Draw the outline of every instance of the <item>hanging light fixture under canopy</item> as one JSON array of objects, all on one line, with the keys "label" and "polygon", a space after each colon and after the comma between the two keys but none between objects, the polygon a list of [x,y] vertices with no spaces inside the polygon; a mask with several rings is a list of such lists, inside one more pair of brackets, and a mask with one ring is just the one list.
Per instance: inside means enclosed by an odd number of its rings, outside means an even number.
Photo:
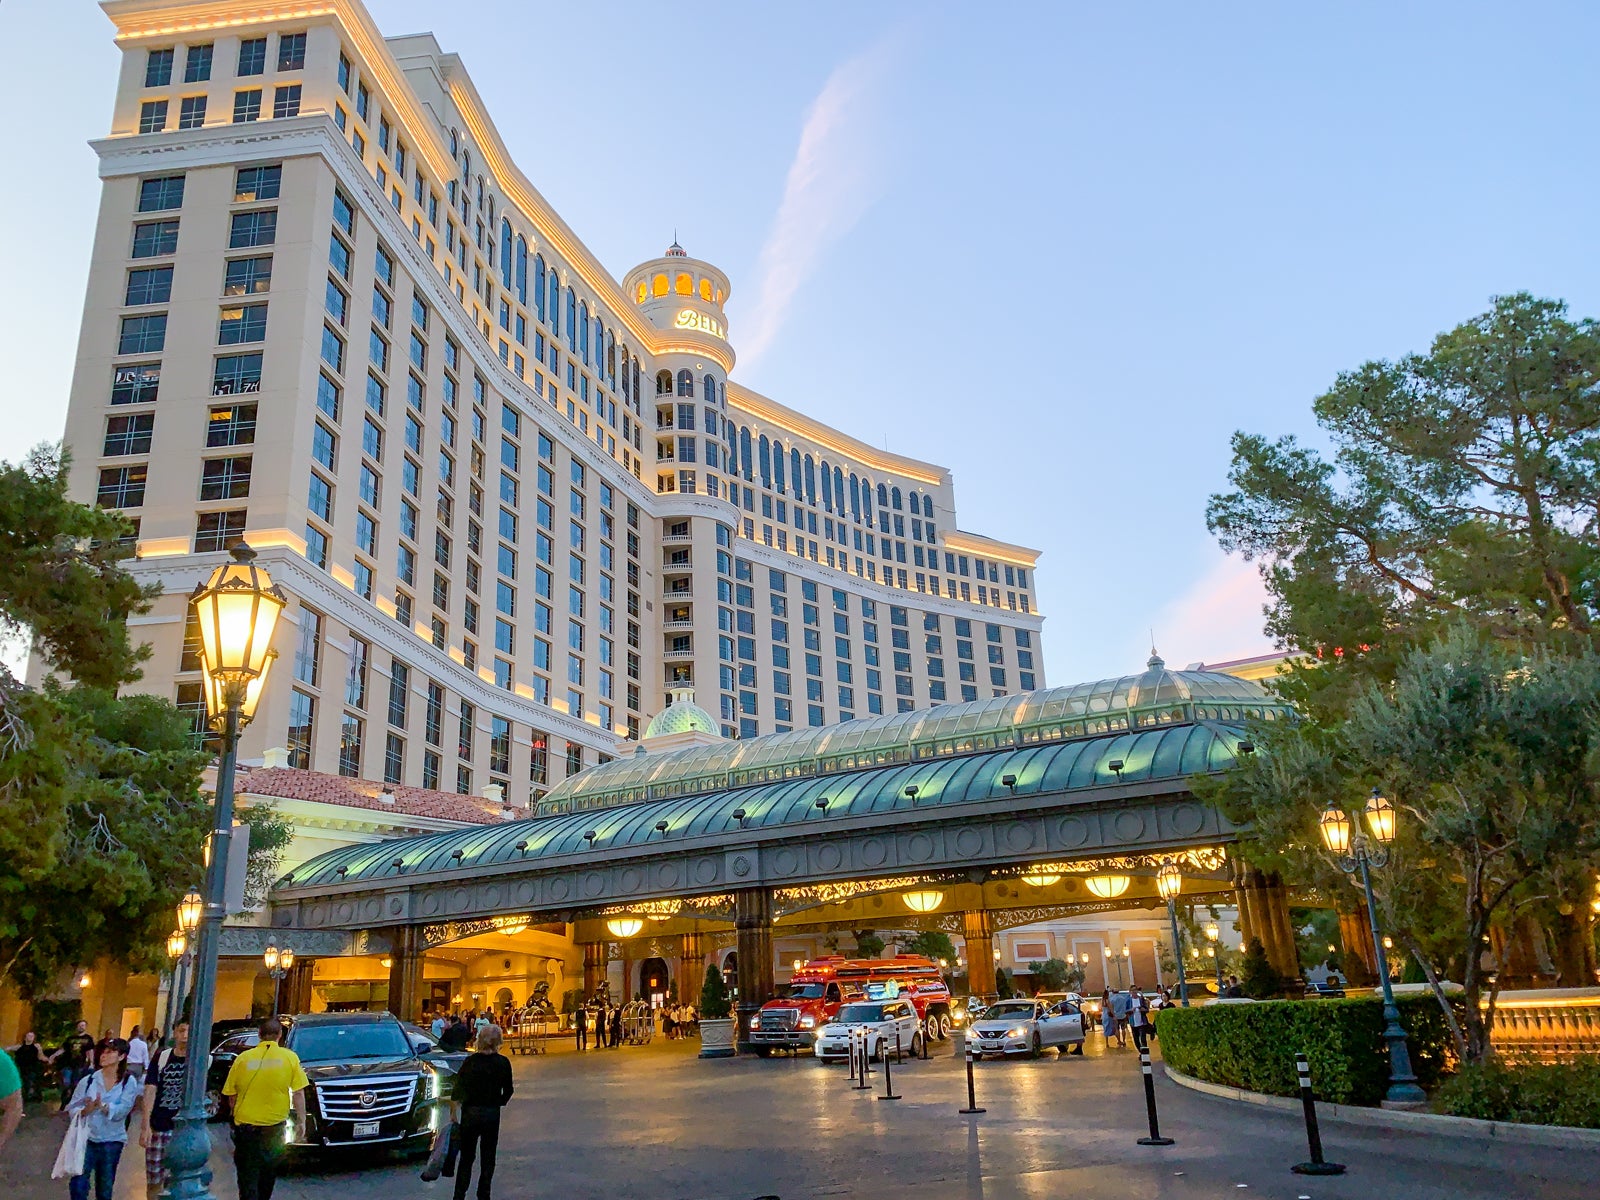
[{"label": "hanging light fixture under canopy", "polygon": [[945,896],[942,891],[931,889],[902,893],[902,899],[908,908],[915,912],[922,913],[929,913],[939,909]]},{"label": "hanging light fixture under canopy", "polygon": [[511,915],[492,918],[491,922],[496,932],[507,935],[515,935],[524,932],[531,924],[530,919],[524,915]]},{"label": "hanging light fixture under canopy", "polygon": [[632,917],[620,917],[611,919],[606,922],[606,927],[611,934],[618,938],[626,939],[635,935],[643,928],[644,922],[638,918]]},{"label": "hanging light fixture under canopy", "polygon": [[1053,885],[1060,881],[1061,875],[1036,868],[1020,876],[1021,880],[1031,886],[1041,888]]},{"label": "hanging light fixture under canopy", "polygon": [[1102,899],[1115,899],[1127,892],[1131,884],[1131,876],[1115,874],[1097,874],[1086,877],[1085,884],[1091,893]]}]

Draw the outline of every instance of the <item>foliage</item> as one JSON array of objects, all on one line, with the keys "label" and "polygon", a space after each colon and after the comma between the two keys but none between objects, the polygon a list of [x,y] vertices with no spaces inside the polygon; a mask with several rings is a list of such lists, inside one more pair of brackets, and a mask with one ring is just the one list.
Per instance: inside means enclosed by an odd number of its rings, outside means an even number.
[{"label": "foliage", "polygon": [[1298,962],[1304,967],[1327,966],[1329,970],[1343,972],[1342,941],[1337,912],[1329,908],[1297,908],[1291,910],[1291,924],[1294,930]]},{"label": "foliage", "polygon": [[728,990],[720,968],[714,964],[708,965],[699,1003],[699,1012],[702,1019],[715,1020],[729,1018],[731,1011],[731,1003]]},{"label": "foliage", "polygon": [[164,943],[173,926],[176,903],[199,876],[209,811],[198,789],[206,755],[192,746],[188,721],[167,700],[147,695],[116,696],[111,690],[81,686],[68,689],[52,682],[23,698],[33,732],[27,749],[2,764],[17,787],[15,801],[0,809],[0,978],[30,997],[47,988],[61,970],[109,958],[136,970],[164,966]]},{"label": "foliage", "polygon": [[1240,989],[1245,997],[1258,1000],[1266,999],[1281,993],[1283,989],[1283,981],[1271,964],[1260,938],[1252,938],[1247,946],[1240,966],[1239,979]]},{"label": "foliage", "polygon": [[293,827],[271,804],[261,803],[240,809],[237,820],[247,828],[250,848],[244,892],[245,909],[258,908],[265,904],[271,888],[280,875],[285,850],[293,840]]},{"label": "foliage", "polygon": [[[1295,1055],[1308,1055],[1315,1092],[1322,1099],[1335,1103],[1376,1105],[1387,1090],[1388,1061],[1381,1001],[1372,997],[1303,1001],[1270,1001],[1253,1004],[1213,1004],[1192,1008],[1165,1007],[1156,1013],[1157,1033],[1165,1062],[1177,1071],[1211,1082],[1281,1096],[1298,1096]],[[1430,995],[1397,997],[1402,1022],[1406,1029],[1414,1071],[1424,1088],[1436,1084],[1450,1060],[1451,1036],[1438,1006]]]},{"label": "foliage", "polygon": [[1440,1111],[1451,1115],[1489,1120],[1600,1129],[1600,1059],[1592,1057],[1564,1063],[1514,1062],[1500,1058],[1464,1065],[1458,1074],[1445,1082],[1434,1097]]},{"label": "foliage", "polygon": [[887,943],[871,929],[852,930],[856,945],[856,957],[861,958],[876,958],[881,954]]},{"label": "foliage", "polygon": [[924,930],[902,943],[902,949],[908,954],[924,956],[936,962],[943,961],[949,964],[954,964],[958,957],[954,943],[949,935],[940,930]]}]

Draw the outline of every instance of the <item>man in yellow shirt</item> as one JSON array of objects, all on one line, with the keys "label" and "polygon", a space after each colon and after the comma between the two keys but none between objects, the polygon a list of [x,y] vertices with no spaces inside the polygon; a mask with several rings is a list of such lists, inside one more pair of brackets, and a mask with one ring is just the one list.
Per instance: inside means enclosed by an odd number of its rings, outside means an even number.
[{"label": "man in yellow shirt", "polygon": [[278,1166],[284,1152],[286,1123],[292,1109],[297,1129],[305,1126],[304,1090],[309,1083],[297,1056],[279,1043],[284,1029],[276,1018],[269,1017],[259,1025],[260,1043],[233,1060],[222,1093],[232,1101],[234,1156],[239,1200],[271,1200]]}]

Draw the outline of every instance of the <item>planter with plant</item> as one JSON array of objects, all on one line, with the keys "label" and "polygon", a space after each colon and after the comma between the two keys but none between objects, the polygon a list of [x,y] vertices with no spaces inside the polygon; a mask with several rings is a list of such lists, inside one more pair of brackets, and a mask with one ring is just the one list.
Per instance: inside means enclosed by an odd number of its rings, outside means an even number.
[{"label": "planter with plant", "polygon": [[734,1031],[729,993],[720,968],[713,964],[708,966],[700,998],[700,1022],[701,1058],[722,1058],[735,1056]]}]

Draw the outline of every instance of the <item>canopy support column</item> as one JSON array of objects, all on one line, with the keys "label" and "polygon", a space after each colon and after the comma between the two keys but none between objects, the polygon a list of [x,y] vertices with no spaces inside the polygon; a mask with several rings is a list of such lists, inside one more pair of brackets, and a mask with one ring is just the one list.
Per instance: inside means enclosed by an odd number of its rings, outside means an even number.
[{"label": "canopy support column", "polygon": [[773,901],[771,888],[742,889],[735,893],[736,906],[737,960],[739,997],[736,1011],[737,1025],[737,1050],[748,1054],[754,1049],[748,1039],[750,1021],[775,991],[775,972],[772,941]]}]

